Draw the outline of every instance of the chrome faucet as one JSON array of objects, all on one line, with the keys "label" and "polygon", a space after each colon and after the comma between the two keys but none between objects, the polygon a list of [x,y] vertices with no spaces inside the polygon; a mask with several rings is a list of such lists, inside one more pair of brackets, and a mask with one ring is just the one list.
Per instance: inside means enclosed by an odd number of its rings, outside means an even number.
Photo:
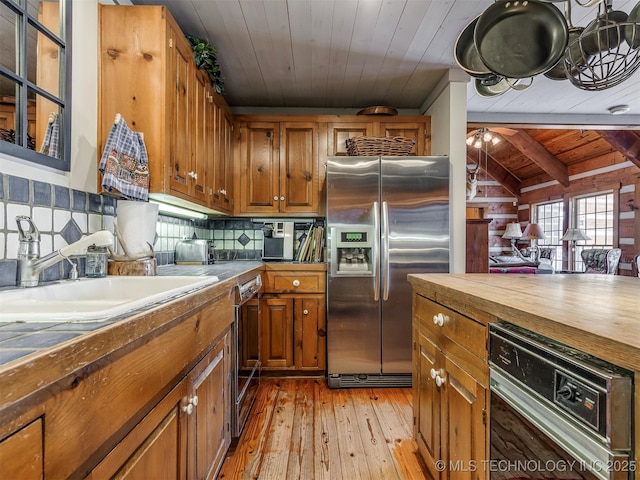
[{"label": "chrome faucet", "polygon": [[[19,234],[17,280],[16,285],[23,287],[33,287],[38,285],[40,273],[47,268],[61,261],[93,244],[97,246],[113,246],[113,234],[107,230],[102,230],[86,236],[71,244],[40,258],[40,233],[30,217],[21,215],[16,217]],[[23,222],[28,223],[28,230],[23,229]]]}]

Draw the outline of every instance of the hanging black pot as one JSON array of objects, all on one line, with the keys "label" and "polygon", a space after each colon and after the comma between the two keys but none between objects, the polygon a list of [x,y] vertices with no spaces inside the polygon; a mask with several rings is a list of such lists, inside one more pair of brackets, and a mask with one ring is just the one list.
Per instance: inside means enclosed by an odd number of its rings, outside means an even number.
[{"label": "hanging black pot", "polygon": [[629,13],[627,21],[628,22],[624,29],[624,35],[625,39],[631,48],[635,49],[640,47],[640,2],[638,2]]},{"label": "hanging black pot", "polygon": [[478,16],[467,25],[458,36],[455,43],[454,54],[455,59],[459,66],[472,77],[479,78],[490,78],[496,76],[483,63],[474,42],[474,30],[477,22],[480,16]]},{"label": "hanging black pot", "polygon": [[509,78],[522,78],[531,77],[551,69],[562,57],[568,42],[569,34],[567,22],[562,13],[553,4],[535,0],[512,1],[508,0],[498,0],[480,15],[474,30],[474,41],[482,62],[490,71]]}]

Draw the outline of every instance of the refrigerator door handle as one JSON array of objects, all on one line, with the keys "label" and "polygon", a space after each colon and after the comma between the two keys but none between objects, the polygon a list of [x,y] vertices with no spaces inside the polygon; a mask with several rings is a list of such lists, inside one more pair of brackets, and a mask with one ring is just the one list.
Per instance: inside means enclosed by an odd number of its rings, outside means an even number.
[{"label": "refrigerator door handle", "polygon": [[380,265],[379,242],[379,237],[378,233],[380,230],[379,205],[377,201],[373,203],[374,223],[373,248],[372,254],[374,259],[373,270],[373,279],[374,301],[379,301],[380,279]]},{"label": "refrigerator door handle", "polygon": [[382,236],[383,248],[381,272],[383,283],[383,301],[388,300],[390,283],[389,258],[389,223],[388,206],[387,201],[383,201],[382,208],[382,215],[383,229]]}]

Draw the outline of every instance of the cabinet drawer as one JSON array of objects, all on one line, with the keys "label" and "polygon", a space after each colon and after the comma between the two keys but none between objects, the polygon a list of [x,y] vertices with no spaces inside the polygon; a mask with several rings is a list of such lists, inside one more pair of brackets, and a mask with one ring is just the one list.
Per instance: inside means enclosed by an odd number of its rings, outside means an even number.
[{"label": "cabinet drawer", "polygon": [[445,343],[445,339],[449,339],[482,359],[487,359],[487,327],[479,322],[451,310],[420,295],[414,295],[414,314],[419,322],[418,328],[434,336],[437,343]]},{"label": "cabinet drawer", "polygon": [[265,283],[264,287],[266,293],[325,293],[325,272],[314,272],[298,271],[294,272],[288,271],[267,271],[265,274]]}]

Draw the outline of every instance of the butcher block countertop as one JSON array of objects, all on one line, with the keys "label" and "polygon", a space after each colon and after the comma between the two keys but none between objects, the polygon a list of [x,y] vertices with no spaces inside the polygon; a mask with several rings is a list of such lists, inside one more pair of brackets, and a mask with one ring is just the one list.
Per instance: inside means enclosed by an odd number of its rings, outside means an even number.
[{"label": "butcher block countertop", "polygon": [[483,323],[503,320],[523,327],[623,367],[640,372],[640,278],[591,274],[520,275],[474,274],[415,274],[408,277],[415,291],[424,296]]}]

